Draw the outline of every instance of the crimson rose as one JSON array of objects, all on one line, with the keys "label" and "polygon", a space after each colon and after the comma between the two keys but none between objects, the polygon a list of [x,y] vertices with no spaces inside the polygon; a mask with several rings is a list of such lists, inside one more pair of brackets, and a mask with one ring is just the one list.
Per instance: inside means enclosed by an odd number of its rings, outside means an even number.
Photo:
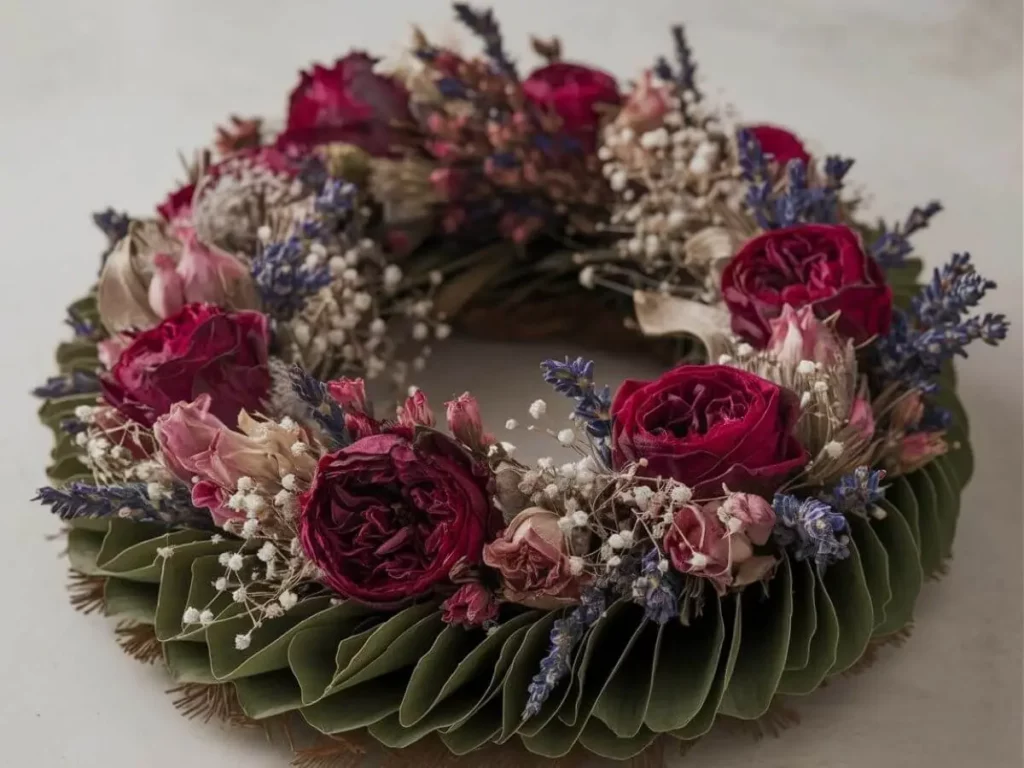
[{"label": "crimson rose", "polygon": [[321,569],[323,581],[339,595],[373,605],[392,606],[428,593],[435,585],[446,582],[455,564],[478,565],[486,537],[500,524],[488,498],[486,473],[475,470],[459,447],[441,434],[431,433],[415,438],[404,428],[397,433],[371,434],[321,459],[310,490],[303,496],[298,531],[305,554]]},{"label": "crimson rose", "polygon": [[806,224],[767,232],[748,241],[725,267],[722,277],[722,294],[730,311],[732,331],[760,349],[765,346],[770,336],[770,321],[779,316],[787,303],[795,309],[810,305],[818,317],[823,319],[839,312],[836,331],[858,344],[888,331],[892,314],[892,292],[878,263],[863,250],[858,235],[846,226]]},{"label": "crimson rose", "polygon": [[303,72],[299,83],[290,95],[286,129],[278,139],[278,146],[309,146],[329,142],[342,142],[352,144],[375,156],[387,155],[396,141],[395,123],[411,121],[408,92],[397,79],[374,73],[375,59],[362,52],[351,52],[329,68],[316,64],[310,72]]},{"label": "crimson rose", "polygon": [[579,140],[587,151],[591,151],[594,146],[601,117],[595,107],[602,104],[617,106],[621,99],[615,79],[605,72],[580,65],[562,62],[555,62],[534,71],[522,84],[524,95],[530,101],[548,111],[556,113],[561,119],[564,132]]},{"label": "crimson rose", "polygon": [[683,365],[667,372],[653,382],[624,381],[612,403],[612,452],[615,468],[646,458],[648,465],[639,471],[647,476],[673,478],[691,487],[697,497],[721,494],[723,482],[732,491],[748,491],[770,495],[787,477],[807,463],[809,456],[792,432],[800,411],[794,394],[753,374],[721,365]]},{"label": "crimson rose", "polygon": [[810,156],[800,139],[792,133],[782,128],[770,125],[763,124],[751,126],[747,129],[758,142],[763,153],[780,165],[784,167],[790,160],[799,159],[806,165],[810,162]]},{"label": "crimson rose", "polygon": [[210,412],[227,425],[234,425],[241,410],[260,411],[269,390],[270,377],[267,365],[268,328],[266,316],[259,312],[245,311],[231,313],[208,304],[190,304],[153,328],[138,334],[122,352],[110,372],[101,379],[105,399],[127,417],[143,425],[151,426],[177,402],[190,402],[205,392],[213,398]]}]

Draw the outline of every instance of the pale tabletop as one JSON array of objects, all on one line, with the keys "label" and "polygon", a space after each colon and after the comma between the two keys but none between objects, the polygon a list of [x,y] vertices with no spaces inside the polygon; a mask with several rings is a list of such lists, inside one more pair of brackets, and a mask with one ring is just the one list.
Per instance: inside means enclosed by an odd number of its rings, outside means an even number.
[{"label": "pale tabletop", "polygon": [[[982,272],[1001,284],[986,308],[1011,317],[1011,338],[1001,350],[977,349],[961,370],[961,394],[970,416],[978,469],[966,492],[951,574],[926,587],[918,605],[915,632],[903,648],[885,650],[873,669],[794,703],[803,723],[774,740],[712,737],[693,749],[684,764],[712,768],[753,764],[778,768],[1021,766],[1022,608],[1021,379],[1021,7],[1013,0],[779,0],[769,3],[708,1],[504,0],[496,3],[509,46],[527,66],[529,33],[561,35],[567,55],[632,78],[660,52],[670,53],[669,24],[686,22],[706,90],[751,120],[777,122],[804,134],[815,151],[832,150],[857,158],[851,177],[871,192],[871,210],[898,219],[913,206],[938,196],[948,208],[915,242],[930,265],[968,249]],[[107,621],[76,615],[67,605],[58,543],[43,540],[58,525],[28,500],[40,483],[49,442],[26,393],[51,372],[51,349],[62,336],[63,307],[94,278],[101,239],[88,214],[108,205],[147,213],[180,175],[176,152],[204,144],[227,114],[279,114],[299,67],[330,59],[352,46],[396,55],[414,20],[441,38],[456,32],[446,2],[424,1],[119,0],[14,2],[0,13],[0,208],[4,278],[0,279],[4,348],[0,391],[4,410],[1,471],[6,498],[0,525],[5,583],[0,638],[0,764],[12,766],[70,766],[114,768],[245,765],[254,768],[288,765],[285,747],[267,745],[261,734],[185,721],[172,710],[161,671],[132,662],[117,648]],[[536,435],[505,434],[501,426],[546,392],[536,365],[544,356],[586,353],[570,340],[541,346],[485,345],[456,340],[438,348],[433,367],[420,382],[438,401],[469,388],[479,396],[490,425],[529,456],[549,454],[553,447]],[[609,383],[653,373],[649,363],[598,356],[598,375]]]}]

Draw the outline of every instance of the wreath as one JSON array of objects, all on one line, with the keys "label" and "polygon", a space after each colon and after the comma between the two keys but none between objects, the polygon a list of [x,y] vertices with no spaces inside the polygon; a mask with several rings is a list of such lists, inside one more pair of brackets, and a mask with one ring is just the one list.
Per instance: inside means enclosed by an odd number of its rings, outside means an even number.
[{"label": "wreath", "polygon": [[[109,240],[96,285],[67,311],[74,338],[56,349],[60,374],[38,389],[41,419],[56,435],[46,486],[37,496],[65,524],[73,604],[119,618],[118,641],[133,657],[165,663],[184,714],[291,731],[301,721],[325,737],[318,743],[295,742],[297,765],[361,765],[382,747],[392,760],[542,762],[573,756],[656,762],[666,749],[685,749],[717,724],[774,730],[793,721],[778,696],[809,694],[829,679],[867,666],[880,645],[906,637],[922,582],[945,571],[972,462],[966,415],[956,396],[952,360],[974,339],[994,345],[1008,332],[1003,315],[971,314],[992,284],[960,253],[923,283],[909,239],[941,209],[931,202],[898,224],[867,223],[845,182],[851,159],[811,156],[796,135],[777,127],[738,124],[703,98],[682,27],[674,28],[675,60],[660,59],[624,90],[604,71],[563,60],[558,39],[532,41],[545,64],[524,78],[506,51],[494,15],[456,3],[456,17],[483,42],[484,56],[468,56],[416,34],[407,57],[387,73],[362,51],[300,74],[282,125],[234,116],[152,218],[105,210],[94,218]],[[496,438],[469,393],[451,400],[438,415],[410,382],[453,328],[507,338],[565,337],[575,343],[646,349],[667,367],[657,379],[606,384],[584,356],[542,361],[539,373],[572,408],[567,422],[537,399]],[[517,428],[547,431],[556,457],[523,461],[511,441]],[[365,381],[402,395],[393,409],[374,408]]]}]

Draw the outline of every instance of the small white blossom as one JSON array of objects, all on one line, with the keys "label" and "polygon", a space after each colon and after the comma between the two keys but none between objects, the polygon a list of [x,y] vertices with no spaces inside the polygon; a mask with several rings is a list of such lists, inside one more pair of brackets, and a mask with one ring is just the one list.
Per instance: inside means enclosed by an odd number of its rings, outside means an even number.
[{"label": "small white blossom", "polygon": [[582,557],[576,556],[570,556],[569,561],[570,573],[575,576],[582,574],[585,566],[585,562]]},{"label": "small white blossom", "polygon": [[595,288],[595,269],[593,265],[588,265],[581,270],[579,274],[579,282],[584,288],[591,289]]},{"label": "small white blossom", "polygon": [[511,456],[517,449],[516,445],[504,441],[500,443],[501,447],[507,455]]},{"label": "small white blossom", "polygon": [[372,298],[369,293],[363,292],[358,292],[353,298],[353,305],[358,311],[363,312],[369,310],[372,306]]},{"label": "small white blossom", "polygon": [[835,459],[839,458],[843,454],[844,448],[843,442],[833,440],[824,445],[824,451],[830,458]]},{"label": "small white blossom", "polygon": [[609,536],[607,540],[608,545],[614,550],[619,550],[624,548],[626,544],[624,539],[620,533],[614,533]]},{"label": "small white blossom", "polygon": [[827,382],[819,380],[814,383],[814,390],[816,393],[823,394],[827,392],[829,388]]},{"label": "small white blossom", "polygon": [[241,554],[237,553],[233,553],[229,555],[225,564],[228,569],[232,571],[237,572],[241,570],[244,564],[244,560]]},{"label": "small white blossom", "polygon": [[380,337],[386,334],[387,330],[387,324],[382,318],[375,318],[369,325],[369,330],[372,335]]},{"label": "small white blossom", "polygon": [[256,232],[258,240],[265,244],[270,241],[272,234],[272,230],[268,225],[264,224],[264,225],[259,226]]},{"label": "small white blossom", "polygon": [[873,518],[877,520],[885,520],[888,514],[886,510],[881,507],[876,505],[871,508],[870,513]]},{"label": "small white blossom", "polygon": [[754,350],[752,346],[745,342],[741,342],[736,348],[736,352],[739,357],[743,358],[748,356],[752,354]]},{"label": "small white blossom", "polygon": [[216,544],[222,542],[224,539],[221,534],[215,534],[210,537],[210,542]]},{"label": "small white blossom", "polygon": [[223,566],[227,566],[229,561],[233,554],[229,552],[223,552],[219,554],[218,559],[219,564]]},{"label": "small white blossom", "polygon": [[692,490],[686,485],[679,484],[673,487],[670,493],[670,497],[673,503],[680,505],[689,502],[692,497]]},{"label": "small white blossom", "polygon": [[574,521],[572,515],[566,515],[559,518],[557,522],[559,529],[564,533],[568,533],[574,526]]},{"label": "small white blossom", "polygon": [[263,497],[255,493],[248,493],[244,500],[244,505],[247,512],[251,515],[257,515],[265,509],[266,507],[265,501]]},{"label": "small white blossom", "polygon": [[542,399],[537,399],[529,406],[529,414],[534,420],[539,419],[545,415],[547,410],[547,403]]},{"label": "small white blossom", "polygon": [[665,559],[661,559],[658,563],[658,568],[659,572],[663,573],[663,574],[668,572],[670,566],[669,561]]},{"label": "small white blossom", "polygon": [[434,269],[429,274],[429,279],[431,284],[435,286],[439,285],[443,282],[444,278],[443,273],[439,270]]},{"label": "small white blossom", "polygon": [[578,511],[578,503],[575,498],[570,497],[565,500],[564,505],[565,509],[567,513],[572,513]]},{"label": "small white blossom", "polygon": [[552,468],[553,464],[553,459],[550,457],[542,457],[537,460],[537,464],[540,468],[544,470],[548,470]]},{"label": "small white blossom", "polygon": [[213,583],[214,588],[219,592],[224,592],[227,588],[227,579],[224,577],[218,577]]},{"label": "small white blossom", "polygon": [[291,329],[296,342],[299,346],[303,347],[309,344],[311,337],[311,331],[308,324],[300,320],[292,322]]},{"label": "small white blossom", "polygon": [[386,288],[391,289],[397,288],[401,281],[403,276],[401,268],[394,264],[389,264],[384,270],[382,275],[384,284]]},{"label": "small white blossom", "polygon": [[259,529],[259,521],[254,518],[248,518],[243,524],[241,528],[241,536],[246,539],[251,538],[256,535]]},{"label": "small white blossom", "polygon": [[435,331],[435,335],[437,339],[442,340],[447,339],[451,334],[452,329],[450,325],[443,323],[436,325]]},{"label": "small white blossom", "polygon": [[261,546],[257,553],[257,558],[264,563],[270,563],[276,556],[276,549],[273,543],[268,541]]},{"label": "small white blossom", "polygon": [[170,558],[173,554],[173,547],[171,546],[158,547],[156,551],[157,556],[163,559]]},{"label": "small white blossom", "polygon": [[235,649],[242,651],[247,650],[251,644],[251,635],[248,633],[244,634],[236,634],[235,639]]},{"label": "small white blossom", "polygon": [[718,359],[718,364],[722,365],[726,365],[732,362],[733,359],[731,355],[725,354],[721,354]]},{"label": "small white blossom", "polygon": [[802,395],[800,401],[800,408],[806,408],[810,403],[812,398],[810,392],[805,391]]},{"label": "small white blossom", "polygon": [[296,492],[296,478],[294,474],[288,473],[281,478],[281,484],[284,489],[290,492]]},{"label": "small white blossom", "polygon": [[418,341],[424,341],[429,335],[429,327],[424,323],[420,322],[415,324],[412,329],[412,338]]},{"label": "small white blossom", "polygon": [[553,499],[558,497],[559,493],[559,488],[555,483],[551,483],[544,487],[544,492],[548,497]]},{"label": "small white blossom", "polygon": [[653,497],[654,493],[648,486],[638,486],[634,489],[633,496],[637,506],[640,511],[645,511]]},{"label": "small white blossom", "polygon": [[803,360],[798,363],[796,369],[797,373],[807,376],[812,375],[816,369],[815,362],[808,360]]},{"label": "small white blossom", "polygon": [[291,453],[295,456],[303,455],[309,451],[309,446],[307,443],[300,441],[296,441],[290,448]]},{"label": "small white blossom", "polygon": [[707,556],[702,553],[696,552],[689,558],[689,563],[693,568],[702,569],[706,567],[709,561]]},{"label": "small white blossom", "polygon": [[633,546],[634,541],[634,533],[630,530],[621,530],[617,535],[620,537],[625,547]]},{"label": "small white blossom", "polygon": [[508,419],[505,424],[505,428],[508,430],[515,430],[518,426],[518,422],[514,419]]},{"label": "small white blossom", "polygon": [[152,482],[147,484],[147,494],[150,500],[155,503],[167,498],[170,496],[170,492],[168,488],[160,483]]},{"label": "small white blossom", "polygon": [[232,594],[232,600],[236,603],[244,603],[247,597],[247,592],[246,587],[243,585],[237,588]]},{"label": "small white blossom", "polygon": [[298,598],[293,592],[286,590],[279,596],[278,601],[282,608],[287,611],[294,607],[298,603]]},{"label": "small white blossom", "polygon": [[75,408],[74,413],[76,419],[84,423],[91,423],[93,417],[94,409],[93,407],[86,405],[80,405]]},{"label": "small white blossom", "polygon": [[571,461],[560,466],[558,474],[567,479],[572,479],[576,476],[578,469],[576,464]]},{"label": "small white blossom", "polygon": [[576,527],[584,527],[588,524],[589,516],[584,510],[576,510],[572,515],[573,522]]},{"label": "small white blossom", "polygon": [[245,500],[245,493],[238,491],[228,498],[227,505],[230,509],[237,511],[241,510],[244,506]]},{"label": "small white blossom", "polygon": [[621,563],[621,559],[618,555],[614,555],[609,557],[607,561],[607,566],[610,568],[614,568],[618,567]]},{"label": "small white blossom", "polygon": [[572,429],[567,428],[558,432],[557,437],[560,444],[567,446],[572,445],[576,439],[576,432]]},{"label": "small white blossom", "polygon": [[205,627],[213,623],[215,617],[212,611],[208,609],[204,609],[204,610],[200,612],[198,619],[200,624]]},{"label": "small white blossom", "polygon": [[193,607],[187,607],[183,614],[182,619],[183,624],[195,624],[199,622],[200,612],[199,610]]}]

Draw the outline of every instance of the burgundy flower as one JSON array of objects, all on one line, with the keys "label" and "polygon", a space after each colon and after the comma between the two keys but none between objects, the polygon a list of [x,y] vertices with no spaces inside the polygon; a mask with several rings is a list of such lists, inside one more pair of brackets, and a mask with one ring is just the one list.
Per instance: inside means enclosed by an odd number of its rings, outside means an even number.
[{"label": "burgundy flower", "polygon": [[428,593],[437,585],[447,583],[453,566],[479,564],[484,543],[499,523],[489,500],[486,473],[473,466],[461,449],[443,435],[431,433],[412,440],[406,435],[387,432],[368,436],[321,458],[310,490],[304,495],[297,527],[305,554],[321,569],[323,582],[341,596],[374,605],[394,606]]},{"label": "burgundy flower", "polygon": [[721,494],[723,482],[730,490],[770,494],[794,472],[805,465],[809,457],[793,433],[800,407],[793,393],[753,374],[721,365],[682,365],[651,382],[625,381],[619,388],[612,405],[613,429],[612,442],[613,462],[617,468],[646,458],[647,465],[639,470],[647,476],[673,478],[693,488],[696,497]]},{"label": "burgundy flower", "polygon": [[558,523],[558,515],[536,506],[522,511],[513,518],[501,537],[485,546],[483,554],[484,563],[500,572],[505,600],[548,611],[579,602],[581,585],[578,577],[572,573],[566,541]]},{"label": "burgundy flower", "polygon": [[477,582],[471,582],[463,585],[450,597],[442,605],[443,615],[442,620],[448,624],[457,624],[466,627],[479,627],[490,621],[494,620],[498,615],[498,604],[493,593]]},{"label": "burgundy flower", "polygon": [[561,118],[563,130],[580,141],[588,152],[593,150],[601,120],[597,105],[619,105],[621,98],[615,79],[608,73],[580,65],[563,62],[555,62],[534,71],[522,84],[524,95],[530,101],[545,110],[556,114]]},{"label": "burgundy flower", "polygon": [[133,421],[150,426],[176,402],[190,402],[205,392],[212,397],[211,413],[227,425],[235,425],[240,410],[261,411],[270,386],[267,358],[268,331],[266,318],[262,313],[247,311],[231,313],[210,305],[190,304],[155,327],[135,336],[129,346],[122,351],[111,371],[102,380],[103,394],[108,402]]},{"label": "burgundy flower", "polygon": [[888,331],[892,315],[892,292],[879,265],[863,249],[858,235],[846,226],[806,224],[767,232],[748,241],[725,267],[722,277],[722,294],[731,314],[733,331],[760,349],[766,345],[771,333],[770,322],[781,315],[786,304],[796,309],[809,305],[822,320],[837,313],[836,332],[859,344]]},{"label": "burgundy flower", "polygon": [[374,73],[375,59],[362,52],[351,52],[329,68],[316,64],[310,72],[302,72],[299,83],[290,95],[286,129],[278,139],[278,146],[304,145],[309,146],[330,142],[342,142],[356,145],[372,155],[381,156],[390,153],[397,138],[395,123],[411,121],[408,92],[397,79]]},{"label": "burgundy flower", "polygon": [[760,125],[749,126],[748,129],[760,145],[762,152],[783,167],[791,160],[798,159],[806,164],[810,163],[810,155],[799,138],[791,132],[779,127],[764,124]]}]

